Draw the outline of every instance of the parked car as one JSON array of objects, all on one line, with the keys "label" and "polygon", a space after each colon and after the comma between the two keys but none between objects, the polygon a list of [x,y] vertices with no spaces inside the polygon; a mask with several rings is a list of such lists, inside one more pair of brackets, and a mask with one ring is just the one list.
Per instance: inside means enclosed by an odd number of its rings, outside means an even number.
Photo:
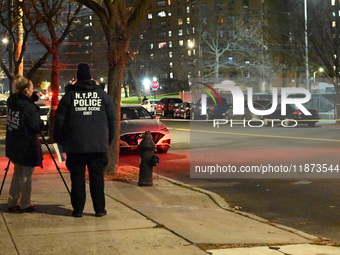
[{"label": "parked car", "polygon": [[[229,120],[262,120],[263,118],[263,116],[256,115],[251,112],[248,107],[248,102],[245,102],[244,107],[244,114],[240,115],[241,114],[234,114],[233,110],[233,106],[231,105],[227,112],[226,117]],[[255,109],[260,110],[266,110],[271,108],[272,104],[273,103],[269,100],[264,100],[253,100],[253,102],[252,102]]]},{"label": "parked car", "polygon": [[0,116],[7,115],[7,101],[5,100],[0,100]]},{"label": "parked car", "polygon": [[179,105],[179,106],[175,111],[174,116],[175,118],[179,118],[190,119],[191,105],[189,102],[184,102]]},{"label": "parked car", "polygon": [[308,111],[313,115],[307,115],[303,114],[301,110],[294,104],[287,104],[286,107],[286,115],[281,115],[281,104],[278,104],[278,105],[275,111],[271,114],[263,117],[264,122],[269,125],[271,124],[270,119],[277,119],[281,120],[290,119],[296,120],[298,124],[306,124],[310,127],[314,127],[315,125],[318,121],[318,119],[320,119],[318,111],[314,109],[308,109]]},{"label": "parked car", "polygon": [[49,119],[50,109],[51,107],[47,105],[39,105],[38,103],[39,109],[40,107],[39,111],[40,117],[43,121],[44,123],[44,131],[47,132],[48,132],[49,126]]},{"label": "parked car", "polygon": [[231,105],[227,102],[226,98],[221,97],[222,105],[218,102],[215,103],[213,99],[211,97],[207,97],[207,101],[206,114],[202,116],[202,112],[201,99],[200,99],[192,106],[191,111],[191,119],[201,119],[203,118],[207,120],[212,119],[217,119],[226,118],[226,114]]},{"label": "parked car", "polygon": [[144,101],[141,103],[141,107],[142,106],[152,114],[154,114],[156,105],[157,105],[160,100],[158,99],[148,99]]},{"label": "parked car", "polygon": [[120,145],[121,150],[134,150],[138,149],[138,144],[142,141],[145,131],[150,131],[151,135],[156,147],[156,150],[160,153],[166,153],[170,147],[171,143],[171,137],[170,132],[165,125],[149,113],[146,109],[139,105],[121,105],[121,122]]},{"label": "parked car", "polygon": [[170,115],[174,116],[173,115],[175,111],[183,101],[179,98],[164,98],[160,100],[156,106],[155,111],[155,115],[157,115],[159,114],[164,117],[165,116]]}]

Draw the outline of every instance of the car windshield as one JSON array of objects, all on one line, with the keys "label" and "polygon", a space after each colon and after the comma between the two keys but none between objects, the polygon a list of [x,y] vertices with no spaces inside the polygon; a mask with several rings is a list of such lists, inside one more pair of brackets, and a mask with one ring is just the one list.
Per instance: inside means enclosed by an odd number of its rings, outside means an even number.
[{"label": "car windshield", "polygon": [[41,115],[47,115],[49,111],[50,108],[40,108],[39,113]]},{"label": "car windshield", "polygon": [[179,99],[175,98],[173,99],[169,99],[169,103],[182,103],[182,100],[178,98]]},{"label": "car windshield", "polygon": [[181,106],[181,108],[186,109],[184,108],[190,107],[190,103],[183,103]]},{"label": "car windshield", "polygon": [[138,119],[152,119],[152,117],[146,109],[142,107],[122,107],[121,110],[121,120]]},{"label": "car windshield", "polygon": [[[211,97],[207,97],[207,105],[212,105],[219,104],[219,100],[214,98],[213,100]],[[223,97],[221,97],[222,104],[225,105],[227,104],[227,99]],[[201,104],[201,100],[200,98],[197,102],[197,104]]]}]

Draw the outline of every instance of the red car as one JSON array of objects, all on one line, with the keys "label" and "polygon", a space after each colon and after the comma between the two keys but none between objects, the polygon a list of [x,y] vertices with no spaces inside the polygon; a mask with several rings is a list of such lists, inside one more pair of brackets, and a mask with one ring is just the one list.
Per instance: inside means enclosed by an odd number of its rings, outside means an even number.
[{"label": "red car", "polygon": [[160,115],[164,117],[165,116],[169,115],[174,116],[174,113],[181,103],[183,103],[182,99],[178,98],[162,98],[158,103],[155,108],[155,115]]}]

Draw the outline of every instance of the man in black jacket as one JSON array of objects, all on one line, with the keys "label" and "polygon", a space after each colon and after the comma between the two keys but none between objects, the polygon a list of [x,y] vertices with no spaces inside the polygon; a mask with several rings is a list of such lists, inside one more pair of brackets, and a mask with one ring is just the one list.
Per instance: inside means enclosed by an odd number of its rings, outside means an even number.
[{"label": "man in black jacket", "polygon": [[66,86],[66,93],[62,98],[57,109],[55,118],[54,135],[55,140],[60,143],[67,154],[66,165],[70,172],[72,184],[71,195],[71,202],[74,210],[73,217],[82,217],[84,207],[86,198],[85,179],[85,168],[88,167],[90,183],[90,190],[96,217],[106,216],[104,186],[104,168],[107,164],[107,151],[113,138],[114,120],[113,103],[111,99],[105,92],[92,78],[89,66],[83,62],[78,65],[76,84]]}]

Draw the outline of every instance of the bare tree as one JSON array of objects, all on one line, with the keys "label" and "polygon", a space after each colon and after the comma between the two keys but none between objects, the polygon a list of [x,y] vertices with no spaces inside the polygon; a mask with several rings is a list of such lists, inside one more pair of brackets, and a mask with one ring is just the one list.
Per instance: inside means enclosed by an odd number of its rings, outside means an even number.
[{"label": "bare tree", "polygon": [[118,164],[119,154],[120,126],[120,113],[121,91],[123,80],[125,67],[130,57],[130,44],[131,38],[141,22],[146,16],[151,0],[133,0],[129,1],[125,0],[105,0],[101,1],[87,0],[75,0],[78,2],[88,7],[98,16],[104,32],[107,44],[107,59],[109,67],[108,76],[108,83],[109,95],[113,98],[114,108],[117,114],[114,121],[116,129],[109,153],[109,162],[107,171],[109,174],[113,174]]},{"label": "bare tree", "polygon": [[[10,88],[14,76],[18,73],[19,67],[22,63],[25,50],[25,46],[30,34],[31,29],[25,22],[19,10],[19,6],[18,5],[19,1],[10,0],[8,1],[2,1],[0,4],[0,23],[5,34],[6,42],[3,42],[5,48],[2,51],[0,57],[0,64],[10,82]],[[36,69],[39,67],[38,64],[33,67]],[[23,31],[21,32],[19,27],[23,27]],[[6,52],[8,53],[7,57],[3,56]],[[8,61],[6,66],[5,59]]]},{"label": "bare tree", "polygon": [[201,8],[196,8],[197,14],[197,18],[199,34],[202,35],[199,40],[200,52],[200,60],[202,63],[197,67],[204,70],[203,74],[204,78],[213,77],[214,82],[218,83],[223,76],[223,72],[230,71],[241,74],[242,78],[244,78],[239,81],[246,82],[252,81],[252,83],[259,82],[266,84],[265,89],[268,89],[271,82],[271,72],[273,64],[270,59],[270,55],[263,29],[264,25],[260,15],[253,15],[251,20],[246,11],[241,11],[236,14],[234,9],[228,3],[221,1],[210,1],[200,0]]},{"label": "bare tree", "polygon": [[36,39],[43,45],[49,54],[52,55],[51,80],[52,102],[51,100],[50,129],[51,138],[53,135],[53,127],[55,112],[58,104],[59,84],[59,77],[60,69],[58,55],[58,49],[61,44],[69,33],[75,28],[75,21],[79,12],[81,9],[81,5],[75,3],[67,0],[51,0],[47,1],[41,0],[27,0],[21,3],[21,7],[23,11],[24,15],[28,22]]},{"label": "bare tree", "polygon": [[308,32],[309,50],[309,57],[315,64],[324,68],[324,74],[328,79],[330,83],[334,85],[336,93],[336,100],[335,105],[336,115],[336,119],[340,119],[340,18],[339,14],[340,10],[340,2],[335,0],[333,6],[331,1],[319,1],[318,3],[314,2],[309,3],[309,14]]}]

